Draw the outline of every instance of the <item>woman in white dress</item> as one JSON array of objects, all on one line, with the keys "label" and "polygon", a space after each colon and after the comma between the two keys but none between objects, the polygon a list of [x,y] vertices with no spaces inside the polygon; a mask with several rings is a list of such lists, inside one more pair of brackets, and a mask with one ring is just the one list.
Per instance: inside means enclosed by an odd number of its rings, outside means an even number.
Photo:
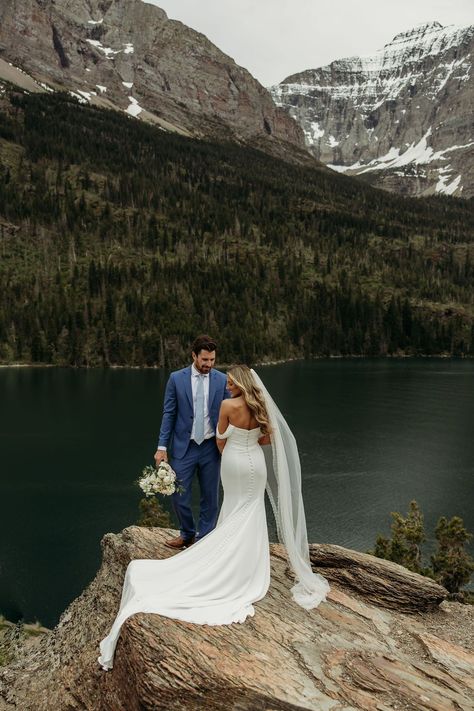
[{"label": "woman in white dress", "polygon": [[[266,488],[276,517],[279,538],[286,546],[289,560],[298,581],[292,590],[294,601],[308,609],[315,607],[325,598],[330,587],[324,577],[311,572],[301,492],[301,474],[295,440],[284,419],[257,374],[246,366],[235,366],[229,370],[227,386],[232,397],[222,402],[216,436],[218,446],[222,454],[221,475],[224,497],[216,528],[193,545],[170,558],[162,560],[134,560],[129,564],[126,572],[119,611],[109,634],[100,644],[99,663],[104,670],[112,669],[115,649],[121,626],[130,615],[140,612],[153,613],[197,624],[224,625],[240,622],[255,614],[253,604],[264,597],[270,584],[270,559],[264,497]],[[271,471],[267,471],[262,445],[272,443],[273,466]]]}]

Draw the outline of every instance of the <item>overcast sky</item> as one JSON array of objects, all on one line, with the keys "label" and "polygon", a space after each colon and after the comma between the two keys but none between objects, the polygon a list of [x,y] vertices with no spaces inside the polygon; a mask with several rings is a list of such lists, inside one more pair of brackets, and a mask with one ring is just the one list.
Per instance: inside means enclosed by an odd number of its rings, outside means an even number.
[{"label": "overcast sky", "polygon": [[223,51],[248,70],[265,86],[279,82],[292,73],[325,65],[338,58],[356,55],[367,55],[384,46],[399,32],[428,21],[438,21],[444,25],[455,24],[461,26],[474,24],[474,0],[340,0],[195,0],[144,0],[163,8],[170,18],[179,20],[204,34]]}]

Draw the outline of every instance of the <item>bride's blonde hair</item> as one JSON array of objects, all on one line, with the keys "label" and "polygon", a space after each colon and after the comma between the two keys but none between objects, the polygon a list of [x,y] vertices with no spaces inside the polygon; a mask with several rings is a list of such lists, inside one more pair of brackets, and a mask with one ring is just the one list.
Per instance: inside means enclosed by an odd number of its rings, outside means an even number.
[{"label": "bride's blonde hair", "polygon": [[255,383],[250,368],[246,365],[235,365],[228,370],[227,374],[235,385],[239,388],[246,403],[251,413],[260,427],[262,435],[270,434],[271,430],[268,413],[265,405],[265,401],[261,390]]}]

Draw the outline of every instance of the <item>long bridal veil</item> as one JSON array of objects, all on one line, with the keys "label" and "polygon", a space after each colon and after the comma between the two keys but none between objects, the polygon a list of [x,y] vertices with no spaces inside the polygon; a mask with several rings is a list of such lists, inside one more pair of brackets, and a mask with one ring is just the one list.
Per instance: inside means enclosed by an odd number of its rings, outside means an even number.
[{"label": "long bridal veil", "polygon": [[292,589],[293,600],[306,609],[314,608],[324,600],[330,589],[328,582],[324,577],[312,571],[309,554],[306,524],[302,493],[300,460],[296,441],[285,419],[272,398],[258,374],[252,369],[253,378],[264,395],[272,431],[271,440],[273,459],[273,467],[268,467],[267,478],[267,491],[275,517],[279,541],[285,545],[289,561],[297,580]]}]

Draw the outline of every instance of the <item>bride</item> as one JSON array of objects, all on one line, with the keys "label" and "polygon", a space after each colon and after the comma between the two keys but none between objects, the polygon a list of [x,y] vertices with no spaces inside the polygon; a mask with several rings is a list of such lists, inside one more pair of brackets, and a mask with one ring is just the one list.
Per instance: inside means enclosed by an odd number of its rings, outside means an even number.
[{"label": "bride", "polygon": [[[171,558],[160,560],[134,560],[127,567],[119,611],[108,636],[101,641],[99,663],[104,670],[112,669],[115,649],[121,626],[128,617],[139,612],[154,613],[196,624],[223,625],[240,622],[255,614],[253,604],[264,597],[270,585],[270,557],[264,498],[266,489],[275,515],[279,540],[285,544],[290,564],[297,579],[291,593],[295,602],[307,609],[313,608],[326,598],[330,586],[325,578],[311,570],[301,489],[301,472],[296,442],[285,420],[256,372],[243,364],[228,370],[227,387],[232,397],[222,402],[216,435],[218,446],[222,454],[221,475],[224,497],[216,528],[209,534]],[[267,469],[261,444],[272,444],[273,464]]]}]

